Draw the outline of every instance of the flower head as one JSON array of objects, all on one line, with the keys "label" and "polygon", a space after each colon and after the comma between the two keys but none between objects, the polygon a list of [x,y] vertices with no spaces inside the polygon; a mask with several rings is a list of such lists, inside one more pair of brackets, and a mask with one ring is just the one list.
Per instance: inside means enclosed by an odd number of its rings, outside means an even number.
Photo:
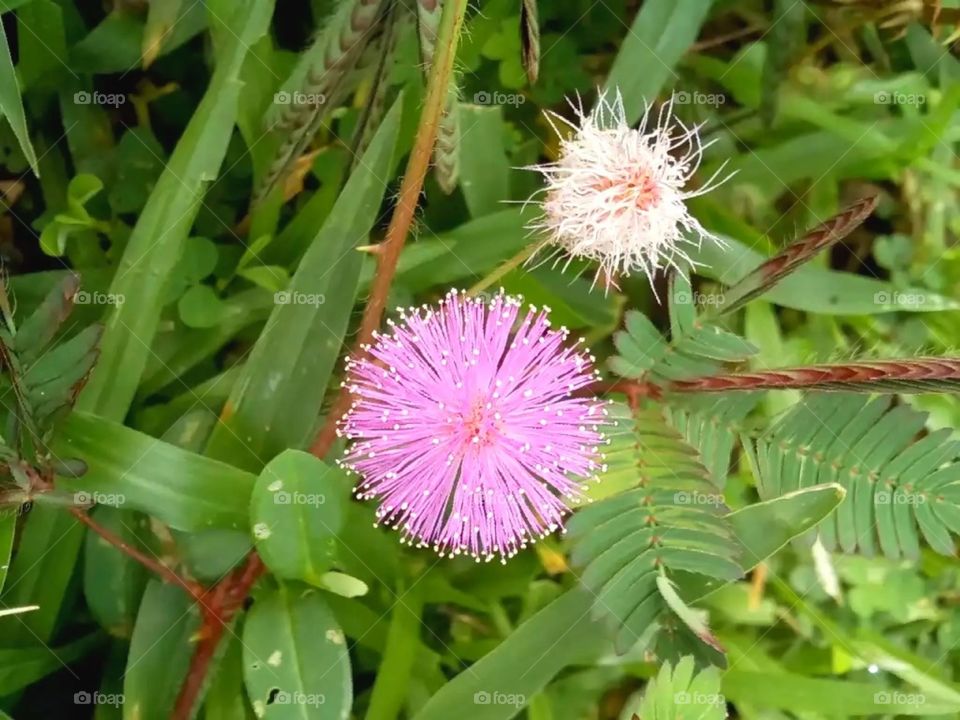
[{"label": "flower head", "polygon": [[521,311],[520,299],[498,294],[488,301],[465,296],[453,290],[437,306],[406,310],[389,335],[377,335],[365,357],[348,360],[348,385],[356,399],[341,423],[341,432],[352,442],[341,464],[362,476],[355,490],[359,498],[378,498],[377,521],[397,527],[408,541],[431,546],[442,555],[466,553],[478,559],[505,558],[561,526],[569,502],[581,499],[585,480],[601,471],[599,449],[606,412],[601,401],[573,395],[596,380],[591,357],[575,346],[564,345],[569,331],[551,329],[546,309]]},{"label": "flower head", "polygon": [[684,250],[684,244],[700,244],[705,238],[718,242],[687,210],[685,201],[716,188],[722,168],[697,190],[684,190],[700,164],[705,147],[695,127],[689,127],[672,117],[672,100],[661,108],[654,124],[649,106],[637,129],[631,128],[626,118],[622,98],[618,91],[612,100],[602,93],[594,110],[588,114],[575,105],[580,125],[574,125],[552,112],[548,117],[558,135],[562,136],[553,120],[566,124],[575,132],[567,139],[562,139],[558,161],[531,167],[543,174],[546,184],[541,216],[532,227],[547,234],[545,245],[553,245],[574,257],[597,261],[609,287],[617,274],[640,271],[651,278],[659,268],[691,262]]}]

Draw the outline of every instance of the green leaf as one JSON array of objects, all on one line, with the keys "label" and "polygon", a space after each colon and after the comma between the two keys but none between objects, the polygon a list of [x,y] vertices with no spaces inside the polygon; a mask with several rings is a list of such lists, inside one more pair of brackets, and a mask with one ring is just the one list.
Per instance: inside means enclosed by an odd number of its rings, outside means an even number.
[{"label": "green leaf", "polygon": [[333,564],[336,554],[336,536],[343,522],[345,495],[349,482],[344,472],[303,451],[287,450],[267,464],[257,480],[251,499],[250,514],[253,537],[260,555],[271,571],[282,578],[302,580],[316,586],[322,586],[324,574]]},{"label": "green leaf", "polygon": [[[772,303],[812,313],[831,315],[869,315],[899,311],[924,313],[960,308],[960,304],[948,297],[920,288],[896,288],[890,283],[850,273],[829,270],[806,264],[781,280],[761,297]],[[701,247],[691,249],[690,256],[697,264],[699,272],[729,285],[737,282],[765,259],[761,254],[731,237],[724,236],[725,248],[715,243],[703,243]]]},{"label": "green leaf", "polygon": [[[128,639],[132,633],[139,605],[148,579],[145,568],[99,535],[91,532],[86,535],[84,559],[84,596],[91,613],[100,625],[113,635]],[[133,513],[106,506],[94,508],[90,515],[101,526],[132,546],[142,548],[141,537],[148,532],[146,518],[138,513]]]},{"label": "green leaf", "polygon": [[96,495],[111,495],[121,499],[122,508],[140,510],[179,530],[194,531],[209,528],[228,528],[239,529],[248,527],[249,499],[256,477],[227,464],[189,452],[134,430],[95,416],[75,412],[66,420],[54,449],[63,456],[78,457],[88,465],[88,472],[80,479],[59,481],[63,487]]},{"label": "green leaf", "polygon": [[[606,92],[622,92],[627,123],[634,124],[644,112],[645,104],[653,102],[665,84],[675,77],[673,68],[696,39],[712,5],[712,0],[646,0],[640,9],[615,59],[604,87]],[[644,68],[644,72],[638,72],[637,68]]]},{"label": "green leaf", "polygon": [[162,48],[168,41],[177,24],[184,0],[155,0],[149,4],[147,17],[143,32],[142,47],[143,68],[149,67],[160,53]]},{"label": "green leaf", "polygon": [[8,121],[19,143],[21,150],[29,162],[34,174],[39,177],[39,172],[37,156],[29,137],[21,95],[6,36],[6,31],[0,33],[0,112]]},{"label": "green leaf", "polygon": [[[202,201],[205,186],[217,176],[235,123],[240,89],[237,78],[250,46],[266,31],[273,8],[273,0],[247,0],[235,5],[228,50],[223,53],[203,98],[181,137],[172,156],[141,214],[125,249],[110,290],[126,301],[113,309],[108,319],[99,363],[80,401],[80,408],[119,421],[126,414],[151,353],[150,345],[157,329],[167,284],[180,256]],[[139,44],[133,57],[140,58]]]},{"label": "green leaf", "polygon": [[[86,36],[72,47],[70,59],[72,69],[77,72],[96,73],[129,73],[140,66],[144,47],[145,22],[138,14],[126,11],[121,8],[110,13]],[[202,31],[207,20],[205,4],[185,3],[162,46],[162,53],[168,53]],[[166,4],[170,0],[150,4]]]},{"label": "green leaf", "polygon": [[[580,586],[568,591],[539,611],[518,627],[498,646],[442,687],[415,716],[413,720],[446,720],[469,707],[471,720],[506,720],[515,716],[518,708],[505,702],[477,704],[476,699],[490,698],[493,692],[501,693],[501,698],[514,697],[532,698],[566,667],[587,658],[591,662],[608,648],[602,623],[591,619],[591,608],[596,598]],[[749,569],[776,552],[792,538],[814,525],[835,508],[844,495],[842,489],[835,486],[822,486],[805,490],[775,500],[755,504],[726,516],[740,545],[744,566]],[[688,589],[686,581],[694,576],[685,576],[680,584],[686,601],[696,600],[714,589],[703,576],[695,576],[700,583],[693,592]]]},{"label": "green leaf", "polygon": [[345,638],[319,591],[292,585],[286,585],[264,593],[257,598],[245,621],[243,631],[243,662],[247,692],[257,716],[266,720],[325,720],[348,717],[352,701],[352,691],[350,661]]},{"label": "green leaf", "polygon": [[178,301],[178,310],[180,318],[187,327],[203,329],[216,326],[221,323],[229,311],[227,306],[209,285],[200,284],[192,287],[185,292]]},{"label": "green leaf", "polygon": [[534,697],[550,680],[579,657],[590,656],[591,650],[600,651],[603,634],[602,624],[590,619],[590,610],[594,598],[587,590],[578,587],[563,594],[514,630],[507,639],[477,662],[441,687],[414,716],[412,720],[446,720],[464,715],[473,720],[506,720],[515,716],[527,699]]},{"label": "green leaf", "polygon": [[890,397],[882,396],[875,399],[851,394],[810,394],[758,438],[755,447],[755,465],[761,497],[772,498],[792,490],[826,482],[837,483],[846,490],[846,499],[836,513],[818,528],[825,548],[872,554],[878,549],[891,558],[919,556],[918,530],[930,546],[940,554],[953,555],[955,551],[954,534],[960,533],[960,493],[956,490],[960,472],[960,441],[950,438],[952,432],[946,429],[915,439],[925,425],[926,415],[905,405],[892,407]]},{"label": "green leaf", "polygon": [[334,208],[301,261],[286,291],[277,295],[275,305],[264,330],[254,346],[208,444],[206,454],[254,471],[286,448],[305,448],[314,434],[329,379],[340,352],[357,291],[362,255],[353,248],[364,243],[375,221],[385,189],[382,178],[390,177],[401,109],[399,100],[387,115],[363,159],[349,179]]},{"label": "green leaf", "polygon": [[141,601],[130,645],[123,685],[124,705],[124,718],[139,720],[165,720],[170,717],[181,683],[186,674],[195,641],[194,636],[200,625],[199,608],[181,588],[155,580],[151,580]]},{"label": "green leaf", "polygon": [[609,444],[605,454],[607,471],[601,475],[601,487],[612,479],[614,487],[624,487],[619,477],[626,474],[630,484],[624,490],[578,511],[568,524],[568,536],[572,544],[571,563],[584,568],[579,581],[595,596],[594,615],[610,618],[617,631],[616,648],[621,654],[633,647],[666,607],[659,578],[662,572],[687,571],[717,579],[734,580],[743,573],[737,561],[739,548],[726,521],[721,517],[725,501],[697,457],[697,452],[669,427],[658,410],[637,410],[632,413],[625,407],[613,405],[608,413],[618,426],[608,434]]},{"label": "green leaf", "polygon": [[17,521],[17,513],[11,512],[11,508],[2,508],[0,511],[0,591],[4,590],[3,589],[10,565]]},{"label": "green leaf", "polygon": [[84,535],[84,526],[61,508],[35,504],[27,516],[7,578],[7,584],[2,597],[2,605],[10,607],[39,605],[40,609],[22,616],[19,622],[11,623],[4,629],[4,642],[8,644],[34,644],[38,639],[49,644],[57,626],[61,603],[75,595],[70,582],[75,570]]},{"label": "green leaf", "polygon": [[814,713],[833,716],[847,716],[870,715],[885,716],[954,714],[960,711],[960,703],[949,703],[913,690],[893,690],[877,684],[806,677],[786,672],[771,673],[732,669],[723,676],[722,691],[730,701],[759,708],[787,710],[793,713]]},{"label": "green leaf", "polygon": [[727,716],[726,701],[721,692],[721,678],[718,668],[712,667],[695,674],[694,657],[686,656],[674,668],[667,662],[661,667],[658,675],[650,681],[645,689],[642,700],[625,708],[625,717],[635,716],[647,720],[678,720],[682,718],[701,720],[724,720]]},{"label": "green leaf", "polygon": [[504,148],[504,126],[501,106],[483,106],[462,104],[459,108],[459,117],[462,135],[459,149],[460,155],[460,185],[471,216],[475,218],[490,214],[502,208],[502,203],[510,198],[509,187],[510,166]]}]

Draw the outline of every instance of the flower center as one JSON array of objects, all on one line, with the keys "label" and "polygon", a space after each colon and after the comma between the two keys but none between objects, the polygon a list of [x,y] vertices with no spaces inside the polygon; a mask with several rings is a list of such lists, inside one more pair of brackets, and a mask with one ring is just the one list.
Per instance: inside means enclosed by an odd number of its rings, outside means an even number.
[{"label": "flower center", "polygon": [[614,179],[606,177],[596,181],[593,185],[594,191],[603,192],[612,189],[616,190],[613,202],[624,204],[633,204],[637,210],[643,211],[651,208],[659,202],[660,194],[657,183],[653,176],[647,169],[640,167],[634,167],[627,177]]},{"label": "flower center", "polygon": [[496,440],[501,424],[499,414],[492,409],[487,407],[488,403],[485,398],[476,398],[462,416],[462,426],[468,442],[484,447],[488,446]]}]

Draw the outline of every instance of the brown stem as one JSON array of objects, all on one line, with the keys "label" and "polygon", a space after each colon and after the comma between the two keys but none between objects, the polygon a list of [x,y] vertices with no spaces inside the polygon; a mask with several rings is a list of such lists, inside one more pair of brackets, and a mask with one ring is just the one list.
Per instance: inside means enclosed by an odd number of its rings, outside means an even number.
[{"label": "brown stem", "polygon": [[[384,241],[376,248],[377,268],[353,352],[360,355],[380,324],[401,251],[413,220],[436,140],[438,126],[445,106],[447,89],[452,75],[457,43],[469,0],[449,0],[445,5],[435,54],[428,81],[426,99],[396,205]],[[190,720],[203,690],[208,672],[227,626],[241,608],[252,587],[266,569],[255,550],[248,556],[244,566],[220,582],[210,591],[197,646],[171,716],[172,720]],[[318,457],[325,457],[336,436],[336,422],[349,407],[351,401],[349,391],[342,389],[310,449]]]},{"label": "brown stem", "polygon": [[[353,351],[354,356],[361,356],[380,324],[399,258],[414,217],[436,140],[438,127],[444,110],[449,82],[452,73],[460,27],[466,10],[467,0],[455,0],[446,4],[433,64],[428,83],[427,94],[414,143],[399,192],[399,197],[384,239],[377,252],[377,268]],[[325,456],[335,440],[337,422],[350,407],[351,397],[348,389],[343,386],[310,449],[317,458]]]},{"label": "brown stem", "polygon": [[193,710],[201,694],[210,668],[227,627],[242,608],[245,600],[256,581],[265,571],[265,567],[255,551],[248,555],[245,565],[232,573],[214,587],[206,597],[206,604],[201,604],[203,611],[203,620],[199,635],[198,643],[171,716],[171,720],[189,720],[193,715]]},{"label": "brown stem", "polygon": [[182,577],[173,570],[155,559],[148,556],[135,547],[131,545],[114,533],[100,525],[82,509],[78,507],[71,507],[70,511],[77,519],[110,544],[168,582],[180,586],[197,601],[201,600],[204,594],[204,589],[199,584]]},{"label": "brown stem", "polygon": [[888,392],[907,393],[960,388],[960,358],[920,358],[868,361],[789,368],[779,368],[761,371],[724,374],[673,382],[666,389],[676,392],[715,392],[784,389],[804,389],[834,391]]}]

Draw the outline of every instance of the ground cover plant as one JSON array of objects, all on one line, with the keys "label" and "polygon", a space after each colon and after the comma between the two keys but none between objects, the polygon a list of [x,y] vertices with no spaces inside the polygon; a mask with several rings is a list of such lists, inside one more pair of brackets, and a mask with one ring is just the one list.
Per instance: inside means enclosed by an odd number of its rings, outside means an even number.
[{"label": "ground cover plant", "polygon": [[0,718],[448,720],[750,719],[939,716],[960,714],[959,654],[960,414],[960,277],[957,143],[960,137],[959,3],[946,0],[564,0],[208,0],[0,1],[0,262]]}]

